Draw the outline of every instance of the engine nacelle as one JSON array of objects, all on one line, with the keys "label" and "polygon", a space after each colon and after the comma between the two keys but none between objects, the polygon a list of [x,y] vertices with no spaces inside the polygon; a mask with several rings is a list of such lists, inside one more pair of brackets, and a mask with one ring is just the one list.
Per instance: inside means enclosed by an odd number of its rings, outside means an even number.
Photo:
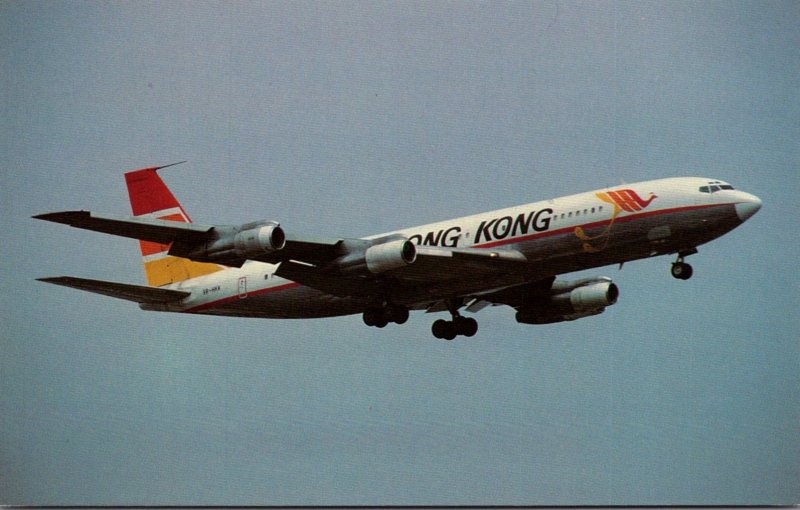
[{"label": "engine nacelle", "polygon": [[619,295],[619,289],[615,284],[609,281],[603,281],[575,288],[570,291],[552,295],[549,299],[531,304],[520,308],[516,315],[517,322],[528,324],[545,324],[572,320],[602,313],[606,307],[616,303]]},{"label": "engine nacelle", "polygon": [[237,255],[243,258],[247,258],[280,250],[284,247],[286,238],[285,234],[279,225],[275,224],[264,226],[244,230],[236,234],[233,239],[234,250]]},{"label": "engine nacelle", "polygon": [[336,261],[335,265],[342,274],[379,274],[391,270],[400,268],[414,263],[417,257],[416,246],[406,238],[370,246],[361,252],[348,254]]},{"label": "engine nacelle", "polygon": [[285,246],[286,238],[284,231],[275,221],[246,224],[238,227],[217,227],[217,238],[200,246],[194,245],[186,246],[176,242],[170,251],[171,254],[203,262],[213,262],[223,264],[240,266],[244,260],[256,258],[280,250]]}]

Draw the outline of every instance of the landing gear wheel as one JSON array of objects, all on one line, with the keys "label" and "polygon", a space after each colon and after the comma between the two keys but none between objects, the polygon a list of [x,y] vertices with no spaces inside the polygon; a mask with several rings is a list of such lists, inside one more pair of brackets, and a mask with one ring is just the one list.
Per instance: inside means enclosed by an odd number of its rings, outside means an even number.
[{"label": "landing gear wheel", "polygon": [[[439,319],[434,322],[432,326],[432,333],[436,338],[440,339],[444,339],[450,333],[452,329],[450,325],[450,322],[442,319]],[[455,337],[453,336],[451,339]]]},{"label": "landing gear wheel", "polygon": [[388,325],[389,319],[386,313],[383,309],[379,308],[370,308],[365,310],[362,317],[364,322],[367,326],[382,328]]},{"label": "landing gear wheel", "polygon": [[390,305],[385,307],[375,307],[369,308],[364,311],[362,316],[364,323],[368,326],[381,328],[385,327],[388,323],[404,324],[409,318],[409,311],[406,307],[397,305]]},{"label": "landing gear wheel", "polygon": [[385,314],[389,322],[393,322],[399,325],[405,323],[409,318],[409,310],[403,306],[395,305],[391,305],[385,308]]},{"label": "landing gear wheel", "polygon": [[365,325],[372,327],[377,325],[382,314],[380,309],[371,308],[364,311],[362,318]]},{"label": "landing gear wheel", "polygon": [[683,280],[687,280],[692,277],[693,271],[692,266],[686,263],[682,262],[676,262],[672,264],[671,273],[674,278]]},{"label": "landing gear wheel", "polygon": [[473,318],[467,318],[459,316],[454,321],[455,329],[458,334],[470,337],[474,336],[477,332],[478,328],[478,322]]},{"label": "landing gear wheel", "polygon": [[432,326],[432,332],[435,337],[440,339],[451,340],[460,335],[471,337],[477,333],[478,328],[478,324],[476,320],[472,318],[466,318],[459,316],[452,321],[448,321],[441,319],[434,322]]},{"label": "landing gear wheel", "polygon": [[458,334],[455,327],[453,322],[449,321],[445,321],[446,327],[445,331],[442,337],[445,340],[450,341],[456,338]]}]

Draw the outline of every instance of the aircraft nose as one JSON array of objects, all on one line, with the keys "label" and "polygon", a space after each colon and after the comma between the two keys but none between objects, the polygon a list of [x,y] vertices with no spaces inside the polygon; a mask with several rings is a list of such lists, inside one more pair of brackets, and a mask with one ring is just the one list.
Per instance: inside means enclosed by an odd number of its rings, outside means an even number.
[{"label": "aircraft nose", "polygon": [[762,201],[754,195],[743,193],[743,200],[735,205],[736,212],[741,221],[743,222],[759,211],[762,205]]}]

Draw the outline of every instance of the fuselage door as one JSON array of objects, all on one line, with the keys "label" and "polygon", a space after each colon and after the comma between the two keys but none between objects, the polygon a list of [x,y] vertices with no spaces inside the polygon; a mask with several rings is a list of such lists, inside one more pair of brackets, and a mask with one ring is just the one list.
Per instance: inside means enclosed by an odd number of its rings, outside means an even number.
[{"label": "fuselage door", "polygon": [[243,299],[247,297],[247,278],[248,277],[244,276],[238,279],[238,295],[240,299]]}]

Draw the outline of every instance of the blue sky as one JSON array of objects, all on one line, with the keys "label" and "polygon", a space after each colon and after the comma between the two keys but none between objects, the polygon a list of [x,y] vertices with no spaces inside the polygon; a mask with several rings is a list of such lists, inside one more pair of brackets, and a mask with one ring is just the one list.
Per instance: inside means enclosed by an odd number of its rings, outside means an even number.
[{"label": "blue sky", "polygon": [[[1,313],[0,370],[0,503],[67,505],[356,504],[787,504],[800,502],[800,357],[796,221],[800,155],[800,5],[795,2],[541,2],[531,3],[419,3],[7,2],[0,4],[0,129]],[[360,236],[627,182],[677,175],[699,175],[723,179],[762,198],[765,207],[751,220],[690,258],[696,275],[686,283],[670,278],[668,256],[587,272],[612,277],[621,289],[619,303],[600,316],[551,326],[520,326],[509,308],[483,310],[477,337],[447,343],[430,337],[431,316],[416,313],[404,327],[365,328],[358,316],[306,321],[249,320],[146,313],[125,302],[38,283],[34,278],[59,274],[143,284],[137,242],[30,220],[35,213],[74,209],[127,214],[124,171],[183,160],[190,162],[164,171],[164,178],[197,222],[238,223],[265,218],[277,220],[288,230],[317,235]]]}]

